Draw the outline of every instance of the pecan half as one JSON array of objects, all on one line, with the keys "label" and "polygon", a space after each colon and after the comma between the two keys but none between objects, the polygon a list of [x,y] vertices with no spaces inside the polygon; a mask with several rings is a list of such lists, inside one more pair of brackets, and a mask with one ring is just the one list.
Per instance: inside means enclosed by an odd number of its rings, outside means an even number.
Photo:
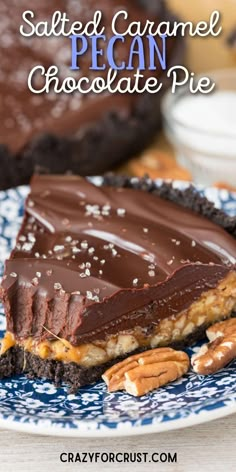
[{"label": "pecan half", "polygon": [[125,390],[130,394],[136,396],[140,396],[149,392],[181,377],[188,371],[190,362],[188,356],[184,352],[175,350],[170,348],[158,348],[152,350],[146,351],[142,353],[131,356],[127,358],[123,361],[113,366],[105,372],[102,376],[108,387],[108,392],[113,392],[119,390]]},{"label": "pecan half", "polygon": [[191,362],[193,371],[202,375],[207,375],[215,373],[224,367],[236,357],[236,319],[232,318],[215,324],[206,331],[207,336],[210,342],[202,346],[197,354],[191,357]]}]

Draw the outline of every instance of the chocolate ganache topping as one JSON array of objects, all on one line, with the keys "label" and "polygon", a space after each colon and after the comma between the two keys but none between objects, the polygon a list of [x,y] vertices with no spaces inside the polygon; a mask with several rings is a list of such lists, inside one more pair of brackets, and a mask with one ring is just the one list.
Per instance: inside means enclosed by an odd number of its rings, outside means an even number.
[{"label": "chocolate ganache topping", "polygon": [[[17,315],[8,319],[8,329],[20,337],[34,336],[40,338],[50,338],[49,330],[54,334],[69,340],[72,345],[98,339],[104,339],[107,335],[138,326],[143,328],[157,324],[160,319],[174,315],[187,308],[204,292],[215,287],[231,271],[235,270],[236,241],[224,229],[198,214],[148,192],[127,188],[97,186],[82,178],[69,176],[35,176],[32,182],[32,190],[26,202],[25,218],[17,240],[16,247],[6,265],[5,275],[2,284],[2,297],[6,304],[6,296],[14,298]],[[7,318],[9,310],[5,309]]]},{"label": "chocolate ganache topping", "polygon": [[[71,95],[65,93],[57,94],[53,92],[37,95],[29,91],[27,83],[29,74],[33,67],[41,65],[47,70],[51,65],[55,65],[59,68],[61,81],[68,76],[73,76],[78,80],[83,76],[91,78],[104,75],[106,71],[91,71],[91,49],[80,60],[80,70],[74,72],[70,71],[71,59],[71,41],[68,37],[60,36],[40,37],[34,36],[28,38],[20,35],[19,29],[23,22],[22,16],[23,12],[29,10],[29,2],[25,0],[15,0],[11,2],[12,15],[9,14],[9,4],[8,0],[1,0],[0,5],[0,27],[1,33],[0,56],[1,67],[0,76],[0,96],[1,118],[0,143],[8,146],[12,152],[19,152],[34,136],[44,132],[57,134],[63,136],[75,136],[82,132],[81,130],[98,121],[107,113],[115,112],[122,118],[127,118],[131,113],[138,94],[92,94],[84,95],[77,93]],[[141,2],[133,0],[100,0],[99,4],[94,0],[69,0],[65,2],[61,0],[51,1],[43,0],[31,6],[35,15],[34,19],[30,18],[34,24],[40,21],[47,21],[49,26],[55,11],[65,13],[71,24],[76,21],[81,21],[83,25],[92,20],[95,11],[99,9],[102,13],[101,27],[106,26],[107,41],[112,36],[111,23],[114,14],[121,9],[128,12],[130,22],[139,21],[144,25],[148,19],[158,23],[162,2],[156,1],[151,3],[156,7],[150,9]],[[120,62],[129,58],[130,37],[124,43],[120,43],[114,51]],[[40,70],[35,78],[35,82],[41,84],[43,79]],[[167,57],[171,53],[174,43],[170,40],[168,44]],[[162,73],[160,66],[154,74],[158,75]],[[106,62],[106,53],[102,59]],[[30,30],[30,25],[24,28]],[[106,45],[101,45],[104,50]],[[151,73],[147,70],[145,74]],[[128,72],[124,71],[127,77]]]}]

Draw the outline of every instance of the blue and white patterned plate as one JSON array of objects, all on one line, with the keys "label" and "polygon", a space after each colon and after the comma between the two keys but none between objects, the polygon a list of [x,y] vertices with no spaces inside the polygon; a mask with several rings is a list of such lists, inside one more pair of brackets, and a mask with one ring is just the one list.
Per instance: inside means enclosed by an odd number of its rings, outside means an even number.
[{"label": "blue and white patterned plate", "polygon": [[[233,362],[225,369],[212,376],[203,377],[190,372],[183,378],[167,386],[140,398],[134,398],[127,394],[121,392],[115,393],[107,393],[104,383],[100,382],[90,386],[81,388],[76,395],[68,394],[65,386],[57,389],[51,382],[43,380],[29,380],[23,375],[13,378],[0,381],[0,426],[7,428],[34,433],[67,436],[112,436],[138,434],[163,431],[192,425],[221,417],[236,412],[236,362]],[[14,243],[15,237],[22,219],[24,199],[28,192],[28,187],[21,187],[15,190],[0,192],[0,272],[3,268],[3,263]],[[200,191],[231,215],[236,215],[236,195],[231,194],[227,191],[219,191],[215,189],[200,189]],[[6,326],[2,309],[0,309],[0,336]],[[188,350],[189,354],[197,351],[198,345]],[[184,184],[176,183],[178,187]]]}]

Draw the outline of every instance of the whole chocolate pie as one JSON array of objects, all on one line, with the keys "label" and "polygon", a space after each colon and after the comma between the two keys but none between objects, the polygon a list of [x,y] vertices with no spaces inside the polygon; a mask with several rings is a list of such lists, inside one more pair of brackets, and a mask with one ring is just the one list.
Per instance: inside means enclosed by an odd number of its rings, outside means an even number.
[{"label": "whole chocolate pie", "polygon": [[[71,55],[71,40],[67,37],[24,37],[19,34],[19,27],[23,24],[22,13],[30,8],[28,0],[14,0],[11,4],[11,14],[9,14],[9,0],[0,0],[0,25],[1,29],[0,58],[1,67],[0,76],[0,105],[1,111],[0,140],[0,163],[1,167],[0,188],[6,188],[27,183],[34,172],[62,174],[68,172],[83,175],[96,175],[101,173],[140,151],[150,141],[160,124],[160,107],[161,93],[154,94],[95,94],[83,95],[79,93],[69,94],[63,93],[35,94],[29,91],[27,84],[28,75],[34,66],[41,65],[47,70],[53,64],[59,68],[61,80],[73,74],[70,69]],[[94,0],[55,0],[43,0],[32,6],[35,16],[32,22],[47,21],[49,25],[54,11],[65,12],[71,23],[79,20],[84,24],[93,18],[95,11],[99,9],[103,14],[101,26],[106,26],[107,41],[112,34],[110,25],[114,14],[120,10],[127,10],[130,22],[139,20],[143,26],[149,20],[158,23],[162,21],[174,21],[162,0],[100,0],[99,4]],[[168,38],[167,45],[167,67],[179,64],[183,55],[182,38]],[[85,57],[80,59],[80,70],[73,73],[74,78],[85,76],[90,79],[104,72],[90,70],[91,60],[90,50]],[[129,58],[130,41],[127,37],[124,44],[115,51],[118,63]],[[166,75],[159,66],[151,74],[161,78],[164,84],[163,92],[166,88]],[[130,72],[124,70],[123,74],[127,76]],[[143,74],[150,74],[147,69]]]},{"label": "whole chocolate pie", "polygon": [[32,376],[48,377],[58,383],[65,380],[74,389],[97,380],[107,367],[129,354],[151,348],[162,346],[184,347],[201,338],[207,326],[232,315],[236,307],[236,218],[228,217],[191,187],[184,191],[175,190],[170,184],[164,184],[159,187],[149,179],[126,178],[111,176],[104,179],[97,179],[96,185],[85,179],[73,176],[37,176],[32,179],[31,192],[25,204],[25,215],[14,250],[6,264],[1,289],[1,295],[7,319],[7,331],[1,345],[0,378],[24,371]]}]

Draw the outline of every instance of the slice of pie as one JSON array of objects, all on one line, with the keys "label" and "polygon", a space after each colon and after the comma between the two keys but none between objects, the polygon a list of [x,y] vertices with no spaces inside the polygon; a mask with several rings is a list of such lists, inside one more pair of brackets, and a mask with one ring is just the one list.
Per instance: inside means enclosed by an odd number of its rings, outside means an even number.
[{"label": "slice of pie", "polygon": [[30,194],[26,202],[24,219],[17,240],[15,248],[6,264],[1,289],[1,294],[7,321],[7,331],[1,345],[0,377],[26,372],[31,376],[47,377],[58,383],[65,381],[74,389],[97,380],[108,367],[129,354],[160,346],[184,347],[201,338],[207,326],[231,316],[236,307],[236,218],[230,218],[191,188],[182,192],[165,183],[160,187],[148,179],[139,180],[111,176],[97,181],[98,186],[80,177],[64,176],[35,176],[32,181]]}]

